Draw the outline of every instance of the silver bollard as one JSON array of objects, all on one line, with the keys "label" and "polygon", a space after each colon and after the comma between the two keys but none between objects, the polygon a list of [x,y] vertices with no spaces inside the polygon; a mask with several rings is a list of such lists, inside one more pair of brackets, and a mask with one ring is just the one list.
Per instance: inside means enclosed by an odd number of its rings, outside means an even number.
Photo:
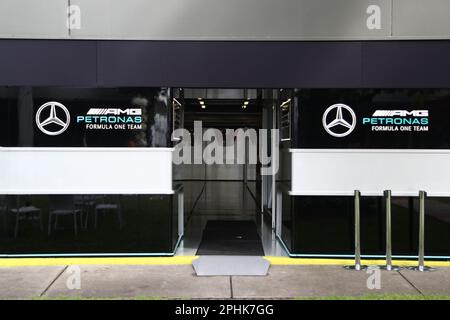
[{"label": "silver bollard", "polygon": [[385,200],[386,216],[386,270],[391,271],[392,269],[392,240],[391,231],[392,233],[391,226],[391,190],[388,190],[384,191]]},{"label": "silver bollard", "polygon": [[352,266],[345,266],[344,268],[351,270],[358,270],[356,271],[362,270],[367,268],[366,266],[362,266],[361,263],[361,257],[360,234],[360,191],[355,189],[354,194],[354,205],[355,217],[354,215],[355,222],[354,220],[355,226],[354,232],[355,238],[355,264]]},{"label": "silver bollard", "polygon": [[425,247],[425,200],[427,195],[425,191],[419,191],[419,237],[418,260],[418,266],[411,269],[413,269],[421,272],[428,271],[433,271],[437,269],[425,266],[425,251],[424,253]]},{"label": "silver bollard", "polygon": [[354,195],[354,199],[355,221],[355,270],[361,270],[361,258],[360,237],[360,191],[356,190],[355,189]]},{"label": "silver bollard", "polygon": [[419,263],[418,268],[419,271],[423,272],[425,268],[424,263],[424,231],[425,225],[424,227],[425,221],[425,202],[426,192],[424,191],[420,191],[419,194],[419,242],[418,263]]},{"label": "silver bollard", "polygon": [[400,270],[401,268],[397,266],[392,266],[392,209],[391,202],[392,194],[391,190],[385,190],[384,193],[385,206],[386,216],[386,265],[381,268],[388,271],[396,270]]}]

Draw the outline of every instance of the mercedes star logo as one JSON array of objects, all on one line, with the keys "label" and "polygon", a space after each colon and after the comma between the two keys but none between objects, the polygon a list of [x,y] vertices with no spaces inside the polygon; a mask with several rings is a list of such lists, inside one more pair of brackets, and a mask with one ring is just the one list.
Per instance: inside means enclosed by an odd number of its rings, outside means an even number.
[{"label": "mercedes star logo", "polygon": [[[350,134],[354,129],[356,125],[356,116],[353,110],[348,106],[344,104],[335,104],[326,109],[323,115],[322,122],[325,130],[331,135],[335,137],[344,137]],[[335,112],[329,116],[330,112],[336,110]],[[331,116],[334,115],[334,117]]]},{"label": "mercedes star logo", "polygon": [[[39,129],[45,134],[53,136],[58,135],[64,132],[68,127],[70,123],[70,115],[68,110],[63,104],[56,102],[48,102],[40,106],[36,114],[36,123]],[[41,113],[45,112],[44,114],[49,116],[42,121],[41,118]],[[60,118],[64,113],[64,117],[62,119]]]}]

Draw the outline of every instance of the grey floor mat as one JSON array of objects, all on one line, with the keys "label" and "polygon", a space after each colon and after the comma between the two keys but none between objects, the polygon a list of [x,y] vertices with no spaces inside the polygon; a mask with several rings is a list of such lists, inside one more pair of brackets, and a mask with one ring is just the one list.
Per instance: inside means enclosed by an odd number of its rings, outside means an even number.
[{"label": "grey floor mat", "polygon": [[207,222],[206,226],[203,232],[202,239],[196,254],[199,255],[228,255],[261,256],[265,255],[261,240],[257,232],[255,221],[247,220],[232,221],[220,220],[212,220]]}]

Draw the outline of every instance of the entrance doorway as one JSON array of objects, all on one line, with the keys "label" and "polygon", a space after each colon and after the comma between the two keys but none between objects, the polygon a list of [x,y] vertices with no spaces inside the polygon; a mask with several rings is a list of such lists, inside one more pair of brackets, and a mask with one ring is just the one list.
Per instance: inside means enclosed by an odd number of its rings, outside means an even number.
[{"label": "entrance doorway", "polygon": [[[272,202],[267,202],[267,186],[273,181],[260,175],[261,164],[251,161],[252,145],[249,131],[260,135],[259,129],[271,129],[267,114],[262,90],[236,89],[182,89],[174,113],[174,128],[183,128],[189,132],[191,139],[191,155],[192,163],[176,165],[174,170],[176,183],[182,184],[184,191],[184,236],[177,251],[178,255],[247,255],[251,256],[276,255],[286,255],[276,240],[273,230],[272,216],[268,212]],[[237,135],[231,140],[228,136],[232,132],[248,133],[243,146],[244,158],[239,153],[239,144]],[[200,142],[202,147],[201,162],[195,160],[195,140],[200,131],[204,139]],[[211,151],[211,142],[216,142],[223,146],[223,162],[216,154],[217,150]]]}]

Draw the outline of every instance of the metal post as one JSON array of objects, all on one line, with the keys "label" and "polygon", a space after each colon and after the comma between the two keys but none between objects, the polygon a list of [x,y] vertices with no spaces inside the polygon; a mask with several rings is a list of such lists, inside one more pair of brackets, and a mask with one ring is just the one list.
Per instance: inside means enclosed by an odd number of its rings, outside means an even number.
[{"label": "metal post", "polygon": [[283,207],[282,198],[283,200],[282,195],[283,190],[279,189],[277,189],[276,194],[276,199],[277,199],[275,204],[276,208],[275,212],[276,216],[275,230],[275,234],[281,237],[282,227],[282,205]]},{"label": "metal post", "polygon": [[361,258],[360,237],[360,191],[356,190],[355,189],[354,196],[354,200],[355,222],[355,270],[361,270]]},{"label": "metal post", "polygon": [[179,237],[183,237],[184,235],[184,188],[181,188],[178,194],[178,235]]},{"label": "metal post", "polygon": [[425,201],[427,194],[425,191],[419,191],[419,239],[418,262],[418,267],[409,268],[415,270],[422,272],[427,271],[435,271],[435,268],[425,266],[425,209]]},{"label": "metal post", "polygon": [[418,263],[418,270],[422,272],[423,272],[425,268],[424,263],[424,240],[425,208],[425,202],[426,192],[424,191],[420,191],[419,194],[419,242]]},{"label": "metal post", "polygon": [[347,269],[352,270],[358,270],[356,271],[367,269],[367,266],[362,266],[361,263],[361,256],[360,233],[360,195],[361,195],[359,190],[355,190],[354,193],[354,233],[355,239],[354,237],[355,249],[355,264],[350,266],[346,266],[343,268]]},{"label": "metal post", "polygon": [[243,168],[244,189],[247,184],[248,182],[248,167],[247,167],[249,159],[249,143],[248,139],[245,139],[245,148],[244,152],[245,156]]},{"label": "metal post", "polygon": [[392,246],[391,225],[391,190],[388,190],[384,191],[385,200],[386,218],[386,270],[391,271],[392,269]]}]

